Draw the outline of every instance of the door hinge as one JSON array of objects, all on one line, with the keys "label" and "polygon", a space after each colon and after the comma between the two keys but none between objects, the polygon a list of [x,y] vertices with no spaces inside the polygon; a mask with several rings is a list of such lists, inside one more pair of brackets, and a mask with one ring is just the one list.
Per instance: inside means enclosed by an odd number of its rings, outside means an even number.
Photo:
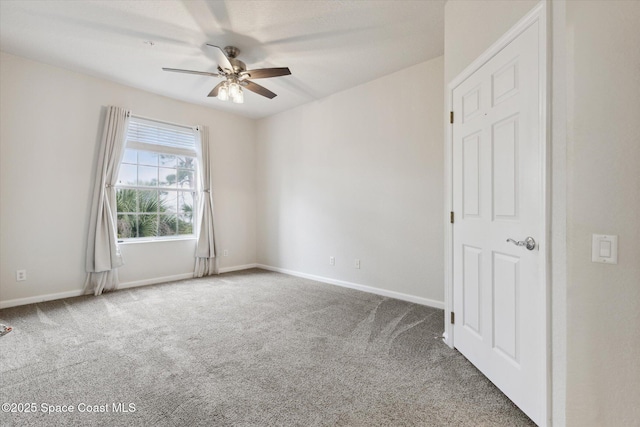
[{"label": "door hinge", "polygon": [[454,221],[454,213],[452,210],[450,213],[450,223],[452,223],[453,225]]},{"label": "door hinge", "polygon": [[454,122],[454,112],[452,111],[450,111],[450,123],[453,124]]},{"label": "door hinge", "polygon": [[455,313],[453,312],[451,312],[450,317],[450,322],[451,324],[455,324]]}]

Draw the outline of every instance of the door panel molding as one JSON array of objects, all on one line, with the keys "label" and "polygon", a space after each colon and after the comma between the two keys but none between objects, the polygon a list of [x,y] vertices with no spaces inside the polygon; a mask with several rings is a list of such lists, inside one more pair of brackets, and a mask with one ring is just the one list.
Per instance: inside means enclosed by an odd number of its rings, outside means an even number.
[{"label": "door panel molding", "polygon": [[[541,2],[447,85],[447,102],[446,117],[453,108],[453,91],[499,53],[532,25],[537,23],[539,27],[539,110],[540,162],[541,167],[540,174],[542,193],[539,205],[544,224],[538,238],[540,286],[543,286],[545,295],[545,325],[543,329],[543,340],[546,344],[546,358],[540,362],[546,375],[546,390],[544,415],[537,421],[539,425],[551,425],[551,383],[550,282],[549,274],[551,262],[547,242],[550,242],[550,226],[549,203],[550,196],[549,129],[548,107],[550,98],[549,79],[549,36],[550,32],[546,2]],[[453,326],[449,321],[452,317],[454,300],[453,289],[453,230],[455,226],[451,221],[451,212],[453,212],[453,124],[448,124],[445,139],[445,208],[444,216],[445,230],[445,331],[443,335],[445,343],[453,348],[455,340],[453,333]],[[472,89],[465,95],[466,99],[465,111],[455,111],[455,120],[470,124],[477,117],[482,114],[484,101],[494,106],[503,103],[508,104],[513,96],[520,90],[520,83],[519,57],[515,57],[491,76],[491,86],[489,92],[483,93],[477,87]],[[507,338],[511,335],[501,335],[505,331],[499,331],[501,342],[497,343],[495,324],[490,326],[493,349],[515,364],[520,364],[521,355],[513,354],[511,342]],[[473,217],[476,211],[475,196],[471,193],[469,212],[455,212],[455,219],[465,216]],[[509,221],[508,215],[497,215],[492,205],[490,215],[501,221]],[[459,313],[455,322],[461,321],[466,323],[465,313]],[[495,119],[496,124],[506,123],[510,118]],[[511,254],[493,254],[499,256],[513,257]],[[483,329],[489,325],[477,325]]]}]

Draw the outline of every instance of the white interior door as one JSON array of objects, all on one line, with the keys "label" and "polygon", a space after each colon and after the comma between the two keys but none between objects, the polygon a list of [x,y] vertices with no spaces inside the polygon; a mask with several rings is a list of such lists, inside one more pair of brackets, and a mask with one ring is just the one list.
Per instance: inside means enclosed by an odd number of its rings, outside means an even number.
[{"label": "white interior door", "polygon": [[[542,131],[541,97],[540,21],[535,21],[470,76],[452,90],[454,121],[452,130],[453,158],[453,206],[455,217],[453,228],[453,303],[455,318],[453,329],[453,345],[478,368],[534,421],[540,425],[546,424],[546,282],[541,266],[544,259],[544,246],[540,246],[545,234],[543,161],[545,136]],[[529,236],[537,241],[532,250],[506,240],[524,241]]]}]

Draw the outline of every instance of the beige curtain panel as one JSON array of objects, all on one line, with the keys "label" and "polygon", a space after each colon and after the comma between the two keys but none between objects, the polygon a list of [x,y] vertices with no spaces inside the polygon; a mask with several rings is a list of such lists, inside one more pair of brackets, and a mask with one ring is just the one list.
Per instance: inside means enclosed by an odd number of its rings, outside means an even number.
[{"label": "beige curtain panel", "polygon": [[210,153],[208,133],[208,128],[205,126],[198,126],[194,128],[196,135],[196,149],[198,153],[198,159],[200,171],[199,199],[197,216],[197,240],[194,277],[201,277],[218,273],[215,255],[215,240],[214,227],[213,200],[211,188],[211,174]]},{"label": "beige curtain panel", "polygon": [[119,107],[111,106],[107,109],[97,166],[87,244],[86,263],[87,279],[85,285],[85,289],[92,289],[95,295],[100,295],[103,291],[116,290],[118,283],[117,268],[123,265],[123,261],[117,241],[117,213],[115,184],[117,180],[120,163],[124,152],[126,133],[129,120],[130,112]]}]

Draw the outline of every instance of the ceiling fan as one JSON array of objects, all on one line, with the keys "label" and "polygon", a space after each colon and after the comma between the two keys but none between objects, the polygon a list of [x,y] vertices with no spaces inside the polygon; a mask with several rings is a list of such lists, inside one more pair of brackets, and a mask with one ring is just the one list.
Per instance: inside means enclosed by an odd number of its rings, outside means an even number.
[{"label": "ceiling fan", "polygon": [[213,88],[207,97],[216,97],[221,100],[225,101],[230,99],[235,103],[243,103],[244,98],[242,88],[244,88],[273,100],[277,95],[266,88],[251,81],[251,79],[256,79],[276,77],[290,75],[291,73],[288,67],[272,68],[266,68],[251,70],[246,70],[246,63],[236,58],[240,51],[237,47],[232,46],[228,46],[223,49],[217,46],[208,43],[207,46],[212,47],[218,63],[218,73],[169,68],[163,68],[164,71],[177,72],[223,78],[225,79]]}]

